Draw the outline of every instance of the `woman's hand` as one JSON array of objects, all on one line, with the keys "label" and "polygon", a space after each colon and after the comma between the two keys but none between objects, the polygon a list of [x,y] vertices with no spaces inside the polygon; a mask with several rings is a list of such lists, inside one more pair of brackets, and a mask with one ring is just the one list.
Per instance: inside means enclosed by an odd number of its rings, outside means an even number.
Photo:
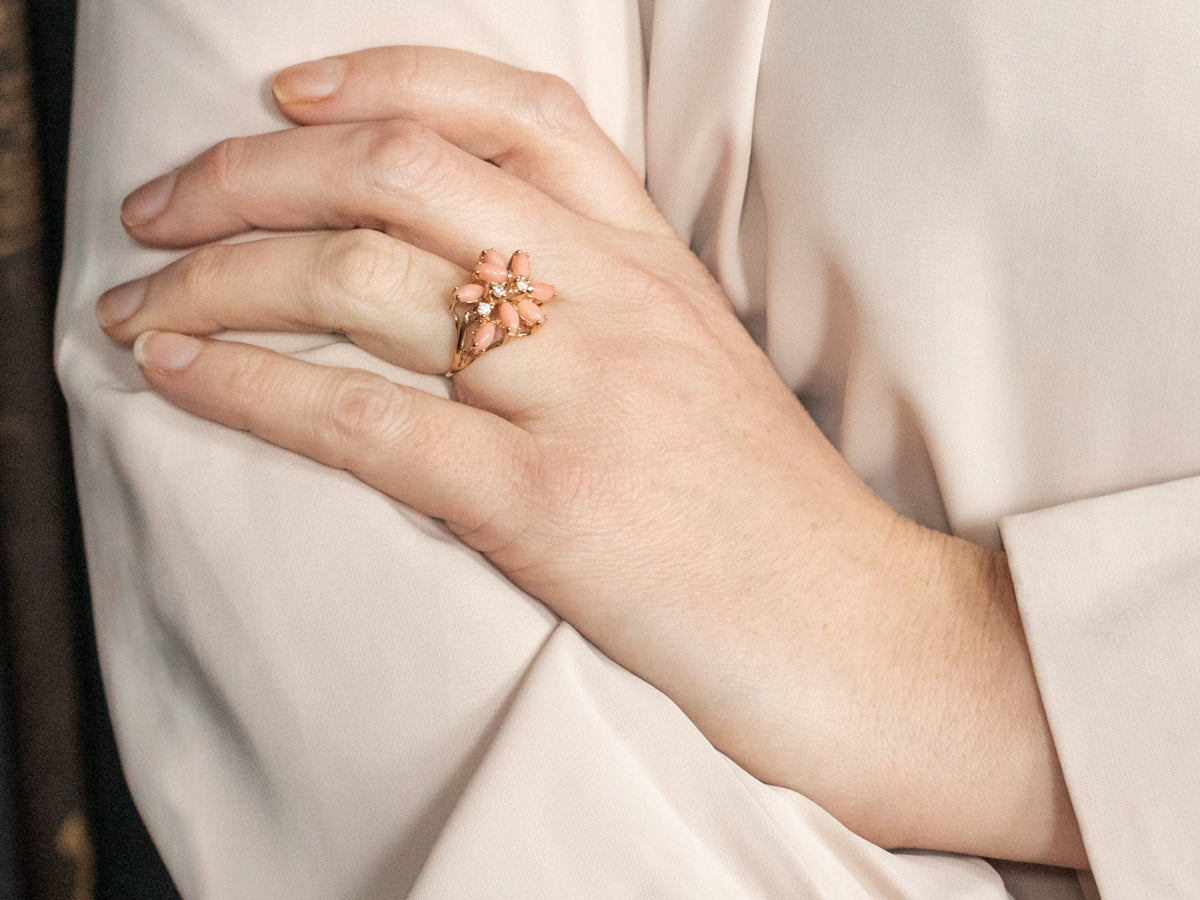
[{"label": "woman's hand", "polygon": [[[803,791],[860,833],[886,846],[915,846],[1080,863],[1081,852],[1036,691],[1002,558],[907,522],[872,495],[828,443],[735,318],[719,287],[656,212],[635,173],[564,82],[459,52],[391,47],[293,67],[274,82],[281,110],[305,127],[224,142],[127,198],[122,214],[131,236],[150,246],[199,248],[152,276],[113,289],[100,300],[99,318],[111,338],[132,344],[150,387],[180,407],[342,469],[446,525],[623,665],[672,696],[715,745],[761,779]],[[487,247],[531,252],[535,278],[557,285],[544,330],[486,353],[454,378],[455,403],[358,371],[314,366],[246,344],[197,338],[227,329],[339,332],[381,359],[431,375],[450,369],[456,333],[445,303]],[[209,243],[253,228],[298,233],[233,244]]]}]

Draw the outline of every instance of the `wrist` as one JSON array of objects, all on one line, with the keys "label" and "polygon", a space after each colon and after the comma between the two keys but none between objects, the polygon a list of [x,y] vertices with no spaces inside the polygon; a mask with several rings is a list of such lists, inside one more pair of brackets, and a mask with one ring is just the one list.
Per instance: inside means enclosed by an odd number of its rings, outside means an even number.
[{"label": "wrist", "polygon": [[903,832],[895,835],[894,844],[1077,867],[1087,862],[1041,702],[1005,556],[957,538],[922,529],[910,537],[909,559],[920,561],[925,573],[906,579],[901,601],[914,628],[901,642],[896,667],[910,695],[906,705],[914,717],[900,734],[913,742],[893,757],[892,783],[903,784]]}]

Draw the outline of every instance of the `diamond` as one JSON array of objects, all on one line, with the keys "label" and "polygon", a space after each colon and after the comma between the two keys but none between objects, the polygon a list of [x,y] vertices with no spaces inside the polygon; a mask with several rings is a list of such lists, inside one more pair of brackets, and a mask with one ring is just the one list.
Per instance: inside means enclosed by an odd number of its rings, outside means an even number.
[{"label": "diamond", "polygon": [[484,317],[488,316],[492,310],[492,305],[485,301],[479,303],[476,308],[476,311],[479,316]]},{"label": "diamond", "polygon": [[503,300],[507,295],[506,284],[494,284],[491,288],[491,293],[493,297],[499,300]]},{"label": "diamond", "polygon": [[518,277],[515,281],[515,285],[518,291],[522,293],[529,293],[532,289],[532,284],[526,277]]}]

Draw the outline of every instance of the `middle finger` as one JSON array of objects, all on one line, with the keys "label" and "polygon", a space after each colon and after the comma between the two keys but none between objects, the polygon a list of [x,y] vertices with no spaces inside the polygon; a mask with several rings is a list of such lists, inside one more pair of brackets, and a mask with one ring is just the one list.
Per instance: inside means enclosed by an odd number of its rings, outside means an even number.
[{"label": "middle finger", "polygon": [[132,193],[122,208],[122,218],[129,233],[142,243],[163,247],[189,247],[254,229],[295,230],[366,227],[384,231],[469,269],[481,246],[550,246],[572,220],[571,214],[528,183],[460,149],[424,126],[403,120],[304,127],[223,141],[184,165]]}]

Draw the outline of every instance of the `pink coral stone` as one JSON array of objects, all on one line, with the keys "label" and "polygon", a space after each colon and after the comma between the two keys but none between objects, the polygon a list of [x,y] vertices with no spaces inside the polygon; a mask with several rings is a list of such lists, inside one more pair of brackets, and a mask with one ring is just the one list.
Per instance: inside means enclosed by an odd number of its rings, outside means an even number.
[{"label": "pink coral stone", "polygon": [[532,285],[530,294],[535,300],[544,301],[551,299],[556,294],[556,288],[552,285],[538,282]]},{"label": "pink coral stone", "polygon": [[512,256],[509,266],[514,276],[519,277],[529,277],[531,268],[528,254],[523,251],[518,250]]},{"label": "pink coral stone", "polygon": [[483,323],[476,329],[473,340],[474,347],[479,350],[485,350],[493,343],[496,333],[496,326],[494,322],[488,321]]},{"label": "pink coral stone", "polygon": [[516,306],[521,319],[530,325],[537,324],[541,324],[544,320],[543,314],[538,306],[528,299],[521,299]]},{"label": "pink coral stone", "polygon": [[508,276],[507,269],[502,265],[497,267],[490,264],[481,262],[475,271],[476,277],[491,283],[503,283],[507,281]]},{"label": "pink coral stone", "polygon": [[498,316],[503,326],[510,331],[515,330],[520,327],[520,318],[517,309],[511,303],[505,302],[500,304],[498,311]]},{"label": "pink coral stone", "polygon": [[484,288],[482,284],[472,283],[456,289],[456,297],[461,302],[470,304],[476,302],[482,298],[484,292]]},{"label": "pink coral stone", "polygon": [[502,268],[506,267],[504,258],[500,252],[494,248],[483,251],[480,258],[480,263]]}]

